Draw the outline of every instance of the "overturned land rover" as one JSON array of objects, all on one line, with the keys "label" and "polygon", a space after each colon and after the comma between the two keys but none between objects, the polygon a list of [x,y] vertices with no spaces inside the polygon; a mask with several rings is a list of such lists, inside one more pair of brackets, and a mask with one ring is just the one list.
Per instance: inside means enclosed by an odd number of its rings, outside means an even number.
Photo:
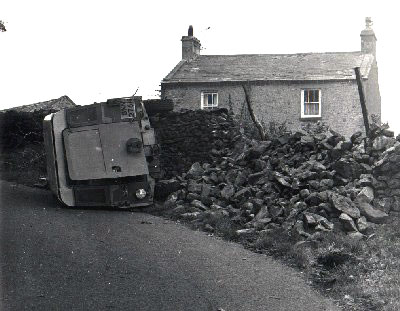
[{"label": "overturned land rover", "polygon": [[[46,116],[43,124],[47,163],[47,172],[50,188],[60,201],[69,206],[97,206],[134,207],[148,206],[153,203],[154,185],[154,179],[159,177],[160,172],[159,161],[159,147],[141,96],[110,99],[105,102],[70,108]],[[149,110],[153,112],[157,111],[157,103],[149,103]],[[161,105],[161,109],[168,110],[173,108]]]}]

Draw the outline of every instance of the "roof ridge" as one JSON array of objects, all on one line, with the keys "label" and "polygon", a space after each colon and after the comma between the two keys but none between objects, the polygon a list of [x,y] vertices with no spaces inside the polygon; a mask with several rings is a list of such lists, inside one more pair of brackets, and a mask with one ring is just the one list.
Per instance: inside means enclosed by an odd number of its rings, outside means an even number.
[{"label": "roof ridge", "polygon": [[1,110],[0,111],[4,112],[12,110],[23,111],[26,109],[32,108],[34,112],[36,108],[41,108],[49,106],[53,104],[60,103],[69,102],[74,105],[76,105],[70,98],[68,95],[64,95],[60,97],[48,100],[45,101],[22,105]]}]

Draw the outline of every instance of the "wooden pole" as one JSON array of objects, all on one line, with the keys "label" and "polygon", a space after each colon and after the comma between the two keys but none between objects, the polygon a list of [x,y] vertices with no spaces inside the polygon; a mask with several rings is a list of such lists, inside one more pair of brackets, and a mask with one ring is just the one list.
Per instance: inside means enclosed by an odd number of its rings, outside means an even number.
[{"label": "wooden pole", "polygon": [[354,68],[357,82],[359,95],[360,99],[360,102],[363,116],[364,124],[367,137],[369,134],[369,126],[368,113],[366,105],[365,94],[363,85],[360,72],[360,67],[356,67]]},{"label": "wooden pole", "polygon": [[245,96],[245,101],[250,114],[251,118],[257,129],[261,138],[262,141],[266,140],[266,136],[265,131],[261,123],[257,118],[255,115],[250,98],[250,84],[248,81],[247,85],[242,85]]}]

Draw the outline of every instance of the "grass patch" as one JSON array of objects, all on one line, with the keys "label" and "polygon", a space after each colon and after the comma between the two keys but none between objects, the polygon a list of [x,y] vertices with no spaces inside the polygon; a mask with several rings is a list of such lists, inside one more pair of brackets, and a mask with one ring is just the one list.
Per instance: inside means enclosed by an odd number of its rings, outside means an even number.
[{"label": "grass patch", "polygon": [[281,228],[261,231],[246,235],[237,236],[237,230],[243,227],[220,213],[203,212],[195,221],[189,222],[192,227],[209,231],[212,226],[214,234],[222,237],[227,240],[238,242],[254,251],[271,255],[300,270],[311,285],[328,297],[332,298],[345,310],[363,311],[372,310],[392,311],[400,309],[400,233],[398,229],[400,225],[400,219],[395,219],[389,224],[376,226],[374,235],[367,239],[357,240],[347,236],[341,232],[333,232],[323,233],[310,240],[302,241]]},{"label": "grass patch", "polygon": [[368,246],[365,241],[358,241],[348,237],[340,232],[332,233],[324,233],[316,237],[316,239],[307,241],[299,241],[282,229],[278,229],[270,232],[265,232],[261,234],[253,246],[256,250],[269,254],[276,258],[283,260],[291,265],[300,269],[311,284],[325,295],[335,300],[346,310],[382,310],[382,302],[374,295],[367,291],[362,281],[365,270],[364,261],[368,256]]},{"label": "grass patch", "polygon": [[381,310],[388,311],[400,310],[400,264],[399,260],[400,252],[400,234],[399,230],[400,224],[400,219],[394,217],[391,223],[379,226],[375,230],[375,235],[366,241],[366,253],[362,262],[362,274],[360,275],[359,282],[365,294],[369,296],[380,305]]},{"label": "grass patch", "polygon": [[236,232],[238,229],[237,225],[231,221],[232,220],[227,217],[221,217],[216,221],[215,226],[215,232],[220,236],[228,240],[238,241],[238,236]]},{"label": "grass patch", "polygon": [[36,144],[29,144],[16,150],[8,151],[3,151],[0,155],[0,171],[1,179],[29,186],[33,186],[41,182],[41,178],[46,178],[46,160],[43,144],[34,143]]}]

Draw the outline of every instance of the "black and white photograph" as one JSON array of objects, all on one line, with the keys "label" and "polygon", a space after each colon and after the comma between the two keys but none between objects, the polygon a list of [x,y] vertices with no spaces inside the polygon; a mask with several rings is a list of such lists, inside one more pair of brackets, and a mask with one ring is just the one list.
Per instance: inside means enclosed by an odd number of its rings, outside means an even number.
[{"label": "black and white photograph", "polygon": [[283,0],[279,1],[188,1],[0,0],[0,311],[32,310],[221,311],[400,311],[400,106],[397,92],[400,67],[399,14],[395,1],[358,0],[350,1]]}]

